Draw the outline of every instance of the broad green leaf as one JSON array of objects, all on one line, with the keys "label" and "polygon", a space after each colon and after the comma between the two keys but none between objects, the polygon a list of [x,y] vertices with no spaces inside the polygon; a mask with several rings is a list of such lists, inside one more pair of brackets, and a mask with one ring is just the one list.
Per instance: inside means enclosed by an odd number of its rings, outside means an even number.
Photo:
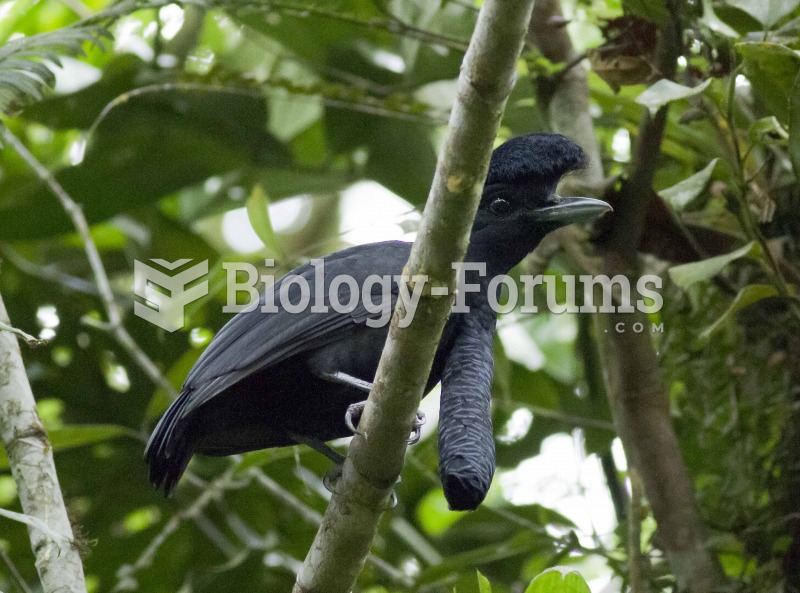
[{"label": "broad green leaf", "polygon": [[[90,224],[156,201],[173,193],[202,183],[210,177],[255,170],[291,168],[292,160],[287,148],[266,131],[267,106],[264,98],[213,91],[193,92],[168,90],[127,98],[109,111],[89,140],[82,163],[55,171],[55,177],[68,193],[81,205]],[[0,179],[0,209],[16,224],[0,226],[0,237],[6,240],[31,240],[71,231],[74,227],[49,190],[31,173],[26,181]],[[24,117],[59,129],[70,127],[89,128],[97,116],[96,110],[86,117],[86,104],[108,105],[107,97],[116,98],[128,91],[138,76],[154,76],[147,65],[135,61],[120,72],[113,72],[96,83],[76,93],[44,102],[24,113]]]},{"label": "broad green leaf", "polygon": [[795,80],[790,98],[789,121],[789,154],[795,177],[800,183],[800,73]]},{"label": "broad green leaf", "polygon": [[751,84],[753,93],[765,104],[766,112],[774,115],[782,123],[786,123],[789,118],[789,102],[795,80],[800,72],[800,53],[782,44],[769,42],[748,42],[736,44],[735,48],[743,58],[744,71]]},{"label": "broad green leaf", "polygon": [[[80,425],[68,425],[49,430],[48,434],[50,443],[54,451],[58,451],[101,442],[124,436],[135,436],[135,433],[128,428],[123,426],[107,424],[84,424]],[[4,452],[0,449],[0,470],[9,468],[9,462]]]},{"label": "broad green leaf", "polygon": [[711,0],[704,0],[702,3],[703,15],[700,21],[707,26],[713,31],[730,38],[739,38],[739,33],[724,21],[719,18],[714,10]]},{"label": "broad green leaf", "polygon": [[728,0],[728,4],[736,7],[746,12],[761,23],[766,29],[770,29],[773,25],[796,9],[800,6],[800,0]]},{"label": "broad green leaf", "polygon": [[641,93],[636,99],[636,102],[648,108],[651,113],[655,113],[659,108],[673,101],[686,98],[700,94],[711,84],[711,78],[696,87],[689,87],[675,83],[667,79],[661,79]]},{"label": "broad green leaf", "polygon": [[748,256],[754,256],[760,251],[755,242],[752,241],[742,247],[730,253],[714,257],[700,261],[676,266],[669,268],[669,275],[673,282],[681,288],[685,289],[698,282],[710,279],[720,272],[731,262],[742,257]]},{"label": "broad green leaf", "polygon": [[279,256],[281,252],[271,221],[269,213],[269,200],[262,186],[259,184],[253,187],[251,194],[246,203],[246,208],[249,220],[254,230],[265,246],[275,257]]},{"label": "broad green leaf", "polygon": [[777,296],[779,293],[776,287],[772,285],[755,284],[746,286],[740,290],[727,310],[712,325],[707,328],[700,334],[699,338],[705,340],[722,327],[738,312],[748,306],[762,299]]},{"label": "broad green leaf", "polygon": [[325,113],[325,127],[331,149],[338,153],[347,152],[366,146],[369,154],[364,170],[365,176],[376,181],[413,204],[425,204],[436,165],[436,153],[430,138],[430,129],[422,124],[363,115],[355,122],[352,112],[342,109],[326,108]]},{"label": "broad green leaf", "polygon": [[548,569],[534,578],[524,593],[590,593],[590,588],[582,576],[572,568],[559,566]]},{"label": "broad green leaf", "polygon": [[716,165],[719,159],[715,158],[703,169],[697,173],[683,180],[671,187],[658,192],[658,194],[672,206],[676,211],[681,211],[685,208],[702,193],[709,181]]}]

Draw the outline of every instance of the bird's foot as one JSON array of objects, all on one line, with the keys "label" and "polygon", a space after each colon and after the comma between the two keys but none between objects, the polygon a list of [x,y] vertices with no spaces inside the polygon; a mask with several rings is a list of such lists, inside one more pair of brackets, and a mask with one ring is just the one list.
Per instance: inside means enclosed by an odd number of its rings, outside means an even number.
[{"label": "bird's foot", "polygon": [[[363,413],[367,401],[361,401],[348,406],[345,416],[345,422],[348,428],[355,434],[360,434],[357,429],[357,426]],[[407,444],[415,444],[420,440],[421,432],[421,427],[425,424],[426,420],[425,414],[418,410],[414,421],[412,425],[412,431]]]}]

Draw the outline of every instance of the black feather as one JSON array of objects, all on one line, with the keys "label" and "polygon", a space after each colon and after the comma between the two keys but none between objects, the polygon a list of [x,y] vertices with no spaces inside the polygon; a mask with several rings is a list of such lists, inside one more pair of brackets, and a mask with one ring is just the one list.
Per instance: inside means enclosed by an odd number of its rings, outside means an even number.
[{"label": "black feather", "polygon": [[519,183],[525,181],[549,185],[555,183],[565,174],[586,167],[586,157],[581,147],[560,134],[528,134],[510,139],[495,150],[491,159],[486,185]]}]

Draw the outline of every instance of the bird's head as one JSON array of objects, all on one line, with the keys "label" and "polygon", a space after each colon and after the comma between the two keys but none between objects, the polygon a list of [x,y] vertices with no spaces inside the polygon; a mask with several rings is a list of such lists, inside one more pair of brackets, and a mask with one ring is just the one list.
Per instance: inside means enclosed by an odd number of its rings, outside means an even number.
[{"label": "bird's head", "polygon": [[485,245],[481,251],[507,250],[515,265],[537,245],[546,234],[560,227],[574,223],[585,222],[611,210],[611,206],[601,200],[580,197],[564,198],[555,193],[559,181],[566,173],[581,169],[585,164],[585,155],[579,146],[562,135],[539,133],[516,137],[499,146],[493,153],[479,208],[473,225],[471,242]]}]

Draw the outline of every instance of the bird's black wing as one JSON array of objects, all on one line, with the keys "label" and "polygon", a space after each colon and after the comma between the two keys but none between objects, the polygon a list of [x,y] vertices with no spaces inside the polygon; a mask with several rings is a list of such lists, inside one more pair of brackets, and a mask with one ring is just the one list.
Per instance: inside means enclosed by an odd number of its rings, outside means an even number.
[{"label": "bird's black wing", "polygon": [[[182,392],[188,392],[189,396],[182,406],[182,416],[186,416],[235,383],[260,370],[276,364],[300,353],[316,349],[341,339],[355,325],[380,316],[368,312],[361,298],[353,310],[342,313],[334,311],[330,306],[329,289],[334,276],[346,274],[354,278],[360,290],[366,278],[371,275],[400,275],[410,252],[411,244],[397,241],[358,246],[344,250],[323,258],[325,267],[323,304],[329,308],[328,313],[315,313],[310,310],[315,301],[314,268],[309,264],[299,267],[280,279],[270,289],[273,293],[278,313],[264,313],[259,308],[265,302],[262,297],[258,308],[238,314],[221,329],[187,376]],[[310,286],[310,305],[304,311],[292,314],[281,307],[279,292],[281,285],[294,275],[304,277]],[[346,303],[350,300],[350,288],[346,282],[338,287],[339,302]],[[300,290],[297,284],[291,284],[289,292],[290,302],[297,303],[300,297]],[[398,287],[393,282],[392,289],[395,293]]]},{"label": "bird's black wing", "polygon": [[491,414],[491,389],[493,377],[493,343],[496,317],[488,307],[477,308],[467,315],[462,316],[460,329],[444,367],[440,402],[439,439],[439,471],[446,498],[452,510],[473,510],[483,501],[491,484],[495,468],[495,453]]},{"label": "bird's black wing", "polygon": [[[309,308],[294,314],[280,307],[279,288],[285,283],[289,283],[290,302],[296,304],[300,295],[300,287],[290,282],[292,275],[302,276],[309,282],[310,304],[315,303],[314,280],[314,267],[309,264],[296,269],[279,280],[269,289],[275,297],[274,302],[278,309],[275,313],[261,312],[260,307],[238,314],[220,330],[191,370],[178,397],[158,422],[145,449],[145,458],[150,467],[150,482],[170,494],[185,469],[194,451],[185,431],[194,412],[214,398],[223,396],[224,391],[255,372],[277,364],[303,352],[311,351],[346,337],[355,326],[380,315],[371,315],[361,299],[351,311],[339,312],[331,309],[326,313],[314,313]],[[360,290],[369,275],[400,275],[410,252],[410,243],[387,242],[360,246],[338,252],[323,258],[325,295],[322,304],[330,306],[329,289],[335,276],[346,274],[353,278]],[[346,283],[340,285],[337,292],[340,303],[349,303],[350,288]],[[393,291],[398,286],[392,283]]]}]

